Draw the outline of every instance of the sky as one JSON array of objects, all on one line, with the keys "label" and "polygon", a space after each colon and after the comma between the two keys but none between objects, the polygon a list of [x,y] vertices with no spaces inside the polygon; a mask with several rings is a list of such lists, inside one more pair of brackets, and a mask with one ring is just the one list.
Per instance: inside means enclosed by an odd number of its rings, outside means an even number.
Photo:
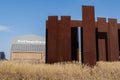
[{"label": "sky", "polygon": [[16,37],[18,36],[29,35],[29,34],[36,35],[40,36],[45,37],[45,31],[46,23],[45,23],[48,18],[48,16],[59,16],[59,20],[60,18],[60,16],[71,16],[71,19],[74,20],[81,20],[82,18],[82,5],[88,5],[95,6],[95,14],[96,18],[98,17],[113,18],[117,18],[119,23],[120,21],[120,0],[0,0],[0,51],[4,51],[7,59],[11,58],[10,57],[11,40]]}]

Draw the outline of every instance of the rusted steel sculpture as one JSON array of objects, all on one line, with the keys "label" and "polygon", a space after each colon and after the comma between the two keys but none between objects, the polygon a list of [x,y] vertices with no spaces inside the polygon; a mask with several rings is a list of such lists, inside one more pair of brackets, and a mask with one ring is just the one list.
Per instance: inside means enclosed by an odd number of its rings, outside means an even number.
[{"label": "rusted steel sculpture", "polygon": [[91,63],[89,64],[93,64],[92,65],[96,63],[96,37],[95,32],[96,34],[95,22],[94,11],[94,7],[89,7],[83,6],[82,9],[82,17],[83,21],[82,19],[83,33],[83,62],[86,64]]},{"label": "rusted steel sculpture", "polygon": [[60,21],[59,19],[58,21],[58,16],[49,16],[47,21],[46,22],[46,63],[51,63],[68,61],[72,61],[74,60],[79,61],[79,54],[78,49],[79,51],[78,31],[78,27],[81,27],[81,45],[82,45],[81,49],[81,53],[82,63],[91,65],[95,65],[96,63],[96,61],[115,61],[119,59],[120,43],[120,24],[116,22],[118,21],[115,19],[113,19],[109,18],[107,23],[105,18],[97,18],[97,21],[95,21],[94,6],[82,6],[82,20],[71,20],[71,17],[69,16],[62,16]]}]

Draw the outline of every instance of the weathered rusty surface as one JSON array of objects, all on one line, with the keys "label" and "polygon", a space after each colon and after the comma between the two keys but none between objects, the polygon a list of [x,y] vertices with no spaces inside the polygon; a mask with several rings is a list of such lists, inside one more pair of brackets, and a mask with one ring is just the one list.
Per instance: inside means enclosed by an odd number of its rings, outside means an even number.
[{"label": "weathered rusty surface", "polygon": [[61,19],[61,27],[62,25],[65,29],[64,36],[64,42],[65,52],[63,53],[64,57],[64,61],[71,61],[71,26],[70,28],[71,21],[71,17],[69,16],[62,16]]},{"label": "weathered rusty surface", "polygon": [[[57,29],[58,32],[57,37],[58,35],[57,39],[58,43],[57,42],[57,47],[58,61],[60,62],[64,61],[65,51],[65,29],[64,25],[63,27],[64,23],[61,19],[61,21],[59,21],[59,26],[57,27],[58,31]],[[63,22],[63,23],[62,24],[62,22]]]},{"label": "weathered rusty surface", "polygon": [[73,62],[74,61],[79,61],[79,47],[78,34],[78,28],[77,27],[73,27],[72,29],[71,27],[71,39],[72,49],[71,50],[72,54],[71,54]]},{"label": "weathered rusty surface", "polygon": [[[71,25],[69,26],[74,27],[83,27],[82,21],[80,20],[71,20]],[[95,22],[95,26],[97,27],[97,22]]]},{"label": "weathered rusty surface", "polygon": [[96,31],[94,30],[96,30],[95,23],[94,11],[94,7],[92,6],[83,6],[82,9],[82,16],[83,22],[82,20],[83,30],[83,63],[93,65],[97,64],[96,63],[96,36],[95,35]]},{"label": "weathered rusty surface", "polygon": [[98,40],[99,46],[99,61],[106,61],[106,44],[105,46],[106,42],[105,39],[100,39]]},{"label": "weathered rusty surface", "polygon": [[98,32],[108,32],[108,23],[106,22],[106,18],[102,18],[98,17],[97,20],[97,22]]},{"label": "weathered rusty surface", "polygon": [[70,16],[62,16],[60,22],[59,20],[59,25],[57,29],[58,29],[58,32],[57,37],[58,35],[57,39],[58,43],[57,41],[57,47],[58,61],[61,61],[59,62],[64,61],[71,61],[71,33],[70,22],[71,24]]},{"label": "weathered rusty surface", "polygon": [[108,31],[109,38],[109,45],[108,50],[110,50],[108,54],[108,60],[110,61],[114,61],[118,60],[119,55],[119,51],[118,38],[118,29],[117,20],[115,19],[110,19],[109,17],[108,22],[109,33]]},{"label": "weathered rusty surface", "polygon": [[58,17],[56,16],[50,16],[49,15],[48,20],[46,24],[47,32],[47,47],[46,45],[47,50],[47,54],[45,55],[47,55],[46,59],[46,63],[52,63],[57,62],[57,52],[56,54],[57,46],[57,31],[58,21]]},{"label": "weathered rusty surface", "polygon": [[[101,61],[105,61],[109,58],[107,58],[108,54],[107,56],[108,53],[108,49],[107,47],[108,45],[107,46],[108,42],[107,40],[108,40],[107,34],[108,32],[108,24],[106,23],[106,19],[104,18],[97,18],[97,22],[98,34],[98,56],[100,57],[98,57],[100,61],[103,60]],[[105,33],[106,33],[106,34],[105,35]]]},{"label": "weathered rusty surface", "polygon": [[82,21],[78,20],[72,20],[71,23],[71,25],[69,26],[74,27],[82,27]]},{"label": "weathered rusty surface", "polygon": [[[81,32],[82,39],[81,41],[82,47],[82,61],[84,64],[88,64],[92,65],[96,64],[96,57],[100,59],[98,60],[110,61],[114,61],[118,60],[120,47],[120,24],[119,22],[118,24],[116,19],[108,19],[108,23],[107,23],[105,18],[98,18],[96,23],[95,21],[94,12],[94,7],[92,6],[83,6],[82,9],[82,19],[84,20],[72,20],[71,21],[70,16],[62,16],[60,21],[57,16],[50,16],[48,17],[48,21],[46,21],[46,63],[51,63],[64,61],[79,60],[78,53],[78,33],[77,29],[78,27],[82,27],[81,30],[82,34]],[[99,53],[97,56],[96,53]]]}]

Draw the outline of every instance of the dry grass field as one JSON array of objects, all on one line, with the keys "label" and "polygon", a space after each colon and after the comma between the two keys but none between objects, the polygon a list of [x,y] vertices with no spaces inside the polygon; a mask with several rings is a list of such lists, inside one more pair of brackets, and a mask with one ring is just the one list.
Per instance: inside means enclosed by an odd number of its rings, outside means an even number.
[{"label": "dry grass field", "polygon": [[97,66],[92,67],[92,68],[85,65],[82,65],[77,62],[67,63],[50,64],[36,64],[24,63],[20,62],[22,63],[17,63],[13,62],[3,61],[4,62],[0,62],[0,80],[120,80],[120,62],[99,62],[95,65]]}]

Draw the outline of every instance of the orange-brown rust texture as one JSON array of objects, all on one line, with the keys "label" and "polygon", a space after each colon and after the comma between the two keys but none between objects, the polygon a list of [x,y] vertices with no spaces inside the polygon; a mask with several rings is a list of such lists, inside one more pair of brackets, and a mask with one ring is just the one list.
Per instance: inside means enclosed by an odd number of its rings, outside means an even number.
[{"label": "orange-brown rust texture", "polygon": [[118,30],[117,19],[113,19],[109,18],[108,21],[108,25],[109,31],[108,36],[109,34],[109,45],[108,49],[109,51],[108,56],[108,60],[111,61],[117,61],[119,58],[119,50],[118,37]]},{"label": "orange-brown rust texture", "polygon": [[107,23],[105,18],[97,18],[97,22],[95,22],[94,6],[82,6],[82,20],[71,20],[71,17],[69,16],[62,16],[60,21],[57,16],[50,16],[49,15],[48,20],[46,23],[46,63],[64,62],[65,61],[79,60],[78,51],[78,27],[82,27],[81,30],[81,49],[82,55],[81,53],[82,59],[82,63],[90,65],[95,65],[97,60],[100,61],[114,61],[118,60],[120,47],[120,24],[116,22],[118,21],[115,19],[111,19],[109,18]]},{"label": "orange-brown rust texture", "polygon": [[71,61],[71,30],[70,25],[71,21],[70,16],[62,16],[60,22],[59,20],[59,25],[57,29],[58,29],[57,40],[57,51],[58,57],[57,57],[59,62],[64,61]]},{"label": "orange-brown rust texture", "polygon": [[95,22],[94,11],[94,7],[92,6],[83,6],[82,9],[82,17],[83,21],[82,19],[83,31],[83,63],[91,65],[95,65],[96,63],[96,36],[95,35],[96,31]]},{"label": "orange-brown rust texture", "polygon": [[57,48],[57,31],[58,21],[58,17],[56,16],[49,16],[48,19],[46,26],[47,28],[47,52],[46,63],[50,63],[57,62],[57,50],[56,52]]}]

